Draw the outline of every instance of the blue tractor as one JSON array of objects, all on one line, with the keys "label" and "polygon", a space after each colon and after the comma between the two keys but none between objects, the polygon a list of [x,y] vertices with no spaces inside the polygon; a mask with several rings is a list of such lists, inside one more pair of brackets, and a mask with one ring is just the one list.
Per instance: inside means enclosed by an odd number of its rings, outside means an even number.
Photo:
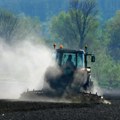
[{"label": "blue tractor", "polygon": [[[44,99],[48,100],[57,99],[57,100],[64,99],[64,98],[71,101],[83,102],[96,102],[98,103],[102,101],[102,98],[96,94],[92,94],[93,83],[91,80],[91,69],[92,68],[88,67],[88,60],[89,58],[91,62],[95,62],[95,58],[94,54],[88,53],[88,50],[86,46],[85,49],[86,50],[76,50],[64,49],[61,45],[59,49],[55,49],[55,59],[57,64],[58,65],[49,67],[46,72],[44,78],[45,83],[42,90],[30,91],[29,91],[22,93],[21,98],[36,99]],[[47,83],[47,87],[46,85]]]}]

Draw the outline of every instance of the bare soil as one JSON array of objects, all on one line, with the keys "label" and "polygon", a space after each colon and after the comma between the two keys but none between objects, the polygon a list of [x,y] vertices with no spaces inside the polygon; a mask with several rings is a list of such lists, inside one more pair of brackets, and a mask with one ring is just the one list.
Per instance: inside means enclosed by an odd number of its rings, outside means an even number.
[{"label": "bare soil", "polygon": [[104,104],[80,104],[70,103],[72,104],[64,103],[53,103],[37,102],[33,102],[10,100],[0,100],[0,120],[120,120],[120,100],[111,100],[112,105]]}]

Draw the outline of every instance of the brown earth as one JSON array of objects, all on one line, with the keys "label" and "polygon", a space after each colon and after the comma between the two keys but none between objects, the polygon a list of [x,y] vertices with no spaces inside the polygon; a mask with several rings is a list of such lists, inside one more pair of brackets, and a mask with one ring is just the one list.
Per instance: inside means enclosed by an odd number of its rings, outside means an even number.
[{"label": "brown earth", "polygon": [[0,100],[0,120],[120,120],[120,100],[111,100],[112,105],[104,104],[89,104],[91,105],[85,104],[80,104],[70,103],[72,104],[64,103],[54,103],[36,102],[25,102],[12,100]]}]

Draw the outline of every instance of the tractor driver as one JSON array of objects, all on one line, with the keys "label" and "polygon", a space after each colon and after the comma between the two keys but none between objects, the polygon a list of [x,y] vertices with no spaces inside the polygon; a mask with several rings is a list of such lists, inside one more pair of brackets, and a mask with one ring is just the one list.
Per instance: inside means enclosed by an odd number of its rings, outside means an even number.
[{"label": "tractor driver", "polygon": [[69,55],[67,59],[66,64],[64,66],[65,69],[70,73],[74,71],[75,70],[75,66],[72,60],[72,55]]}]

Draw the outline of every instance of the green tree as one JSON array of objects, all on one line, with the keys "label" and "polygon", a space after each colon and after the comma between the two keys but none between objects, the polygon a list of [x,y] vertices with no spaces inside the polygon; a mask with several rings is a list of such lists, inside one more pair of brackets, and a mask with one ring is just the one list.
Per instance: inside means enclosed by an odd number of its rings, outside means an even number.
[{"label": "green tree", "polygon": [[92,75],[97,81],[101,87],[108,87],[106,88],[115,87],[119,87],[120,85],[120,78],[119,74],[120,70],[120,66],[119,63],[116,63],[107,52],[106,49],[108,49],[101,46],[101,50],[100,48],[97,52],[96,50],[96,62],[93,66],[92,64],[92,74],[94,75]]},{"label": "green tree", "polygon": [[77,29],[80,41],[79,43],[79,47],[82,48],[84,47],[84,42],[85,38],[93,25],[93,22],[95,22],[95,18],[97,11],[96,7],[96,3],[95,0],[71,0],[70,3],[70,13],[72,22],[74,23]]},{"label": "green tree", "polygon": [[108,47],[108,50],[112,58],[113,56],[114,60],[119,61],[120,59],[120,11],[117,11],[115,16],[109,20],[108,21],[106,26],[108,27],[106,27],[108,34],[108,36],[110,40]]},{"label": "green tree", "polygon": [[24,39],[29,36],[31,37],[32,36],[40,36],[40,31],[41,25],[39,19],[36,17],[32,18],[28,16],[23,15],[19,15],[18,18],[18,23],[14,32],[13,39],[16,40],[16,39],[20,40]]},{"label": "green tree", "polygon": [[0,9],[0,37],[6,40],[6,41],[10,41],[12,39],[12,35],[18,23],[18,18],[11,13],[4,10]]},{"label": "green tree", "polygon": [[85,38],[86,38],[88,34],[89,36],[91,32],[95,31],[98,25],[98,20],[97,22],[96,14],[97,10],[96,9],[96,5],[95,1],[91,0],[73,0],[71,1],[70,2],[70,8],[68,12],[63,12],[58,15],[58,16],[53,18],[51,28],[52,33],[56,34],[54,35],[56,36],[64,41],[69,45],[67,46],[73,47],[73,45],[74,45],[79,48],[83,48],[85,44]]},{"label": "green tree", "polygon": [[16,16],[13,14],[4,10],[0,10],[0,37],[3,39],[8,42],[12,42],[13,41],[25,39],[26,37],[31,36],[33,37],[40,36],[40,24],[41,26],[39,19],[36,17],[32,18],[24,15],[20,15]]},{"label": "green tree", "polygon": [[100,28],[99,27],[97,38],[94,42],[92,48],[95,52],[96,58],[96,63],[91,65],[93,77],[96,79],[101,87],[114,88],[119,88],[120,86],[120,75],[119,77],[120,69],[120,61],[117,61],[117,63],[109,53],[108,51],[108,47],[110,43],[110,37],[109,39],[110,35],[109,33],[106,29],[106,27]]},{"label": "green tree", "polygon": [[58,41],[55,42],[58,42],[59,41],[67,47],[68,46],[73,48],[74,46],[78,47],[77,43],[78,41],[76,31],[74,34],[74,30],[76,29],[74,25],[71,21],[71,18],[69,13],[61,12],[60,14],[52,19],[51,31],[55,37]]}]

